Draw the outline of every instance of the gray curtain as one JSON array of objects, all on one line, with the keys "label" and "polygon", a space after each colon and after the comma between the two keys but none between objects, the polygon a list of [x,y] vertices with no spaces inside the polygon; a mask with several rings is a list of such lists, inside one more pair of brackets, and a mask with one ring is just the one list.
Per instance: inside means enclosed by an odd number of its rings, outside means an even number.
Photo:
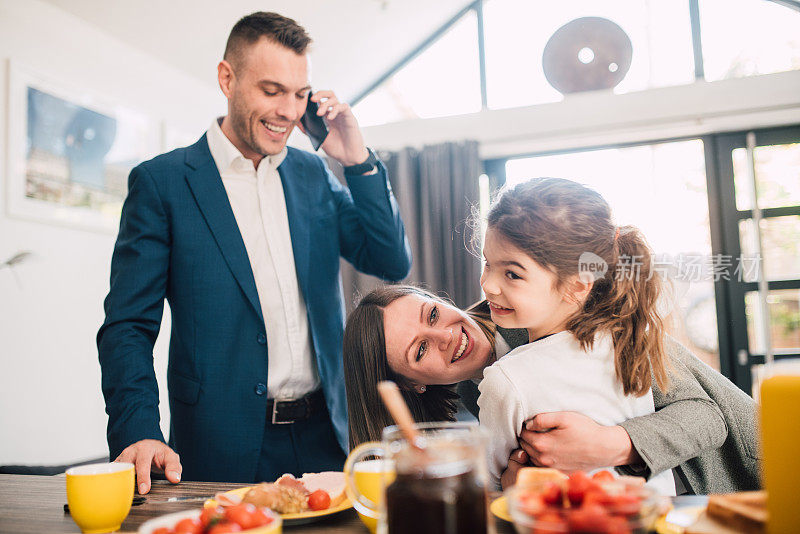
[{"label": "gray curtain", "polygon": [[[382,152],[378,154],[387,166],[390,181],[399,206],[413,254],[413,264],[410,274],[403,282],[419,285],[451,299],[460,307],[465,307],[480,299],[480,261],[469,248],[473,233],[467,222],[473,208],[477,209],[479,198],[478,179],[481,173],[477,141],[459,142],[425,147],[421,150],[407,148],[397,152]],[[357,272],[349,263],[342,261],[343,287],[348,314],[362,295],[381,284],[380,280]],[[331,166],[341,177],[341,170]]]}]

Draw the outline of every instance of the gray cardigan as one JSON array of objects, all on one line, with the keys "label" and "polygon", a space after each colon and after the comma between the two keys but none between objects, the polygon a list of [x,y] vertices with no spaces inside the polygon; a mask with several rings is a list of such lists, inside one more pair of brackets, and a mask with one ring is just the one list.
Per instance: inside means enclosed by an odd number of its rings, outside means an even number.
[{"label": "gray cardigan", "polygon": [[697,494],[724,493],[761,488],[756,404],[753,399],[722,375],[701,361],[673,338],[667,337],[665,344],[670,364],[670,386],[666,393],[653,386],[653,396],[657,412],[650,416],[639,417],[622,423],[646,467],[638,472],[633,468],[628,469],[644,477],[673,467],[685,485]]},{"label": "gray cardigan", "polygon": [[[667,336],[665,347],[670,365],[670,384],[667,392],[662,392],[653,383],[653,394],[656,413],[639,417],[620,423],[630,436],[634,447],[643,460],[643,465],[622,467],[623,472],[649,478],[650,474],[672,469],[689,491],[696,494],[720,493],[756,489],[760,488],[756,419],[756,406],[753,400],[722,375],[705,364],[674,339]],[[459,383],[458,389],[463,405],[477,417],[477,388],[471,381]],[[527,342],[527,332],[499,329],[499,332],[512,348]]]}]

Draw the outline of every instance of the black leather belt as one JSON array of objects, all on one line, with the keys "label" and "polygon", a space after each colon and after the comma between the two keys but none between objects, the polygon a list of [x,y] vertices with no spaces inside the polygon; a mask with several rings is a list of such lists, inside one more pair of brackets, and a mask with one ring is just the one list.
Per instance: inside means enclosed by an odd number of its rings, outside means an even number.
[{"label": "black leather belt", "polygon": [[285,400],[267,399],[267,413],[271,415],[271,424],[288,424],[308,419],[313,415],[324,410],[326,406],[323,391],[319,389],[299,399]]}]

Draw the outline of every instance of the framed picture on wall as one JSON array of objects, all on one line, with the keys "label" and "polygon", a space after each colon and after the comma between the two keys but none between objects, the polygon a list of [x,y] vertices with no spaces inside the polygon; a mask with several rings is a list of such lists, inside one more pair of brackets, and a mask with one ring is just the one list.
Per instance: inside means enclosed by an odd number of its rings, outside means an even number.
[{"label": "framed picture on wall", "polygon": [[127,192],[127,181],[130,170],[139,163],[157,154],[162,142],[158,123],[143,113],[117,103],[111,98],[95,94],[91,88],[80,88],[50,79],[16,62],[8,61],[9,97],[7,135],[8,139],[6,205],[9,216],[115,234],[118,227],[121,207]]}]

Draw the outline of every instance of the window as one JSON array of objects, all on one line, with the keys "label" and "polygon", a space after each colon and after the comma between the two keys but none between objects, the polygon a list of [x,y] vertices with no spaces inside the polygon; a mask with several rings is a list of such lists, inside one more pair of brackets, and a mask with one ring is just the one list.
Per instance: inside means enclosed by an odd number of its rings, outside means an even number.
[{"label": "window", "polygon": [[711,81],[800,69],[800,11],[763,0],[699,0],[702,42],[705,79]]},{"label": "window", "polygon": [[[800,128],[795,126],[715,135],[710,143],[715,154],[717,182],[713,188],[720,190],[719,215],[721,244],[733,255],[741,255],[743,268],[721,284],[722,294],[727,302],[727,351],[730,357],[725,373],[745,391],[757,390],[763,364],[770,353],[774,359],[800,357],[800,191],[798,179],[800,175]],[[753,212],[755,191],[759,213]]]},{"label": "window", "polygon": [[366,126],[417,118],[428,118],[477,112],[481,110],[481,98],[477,28],[477,16],[472,10],[463,17],[443,36],[354,107],[353,111],[362,126]]}]

